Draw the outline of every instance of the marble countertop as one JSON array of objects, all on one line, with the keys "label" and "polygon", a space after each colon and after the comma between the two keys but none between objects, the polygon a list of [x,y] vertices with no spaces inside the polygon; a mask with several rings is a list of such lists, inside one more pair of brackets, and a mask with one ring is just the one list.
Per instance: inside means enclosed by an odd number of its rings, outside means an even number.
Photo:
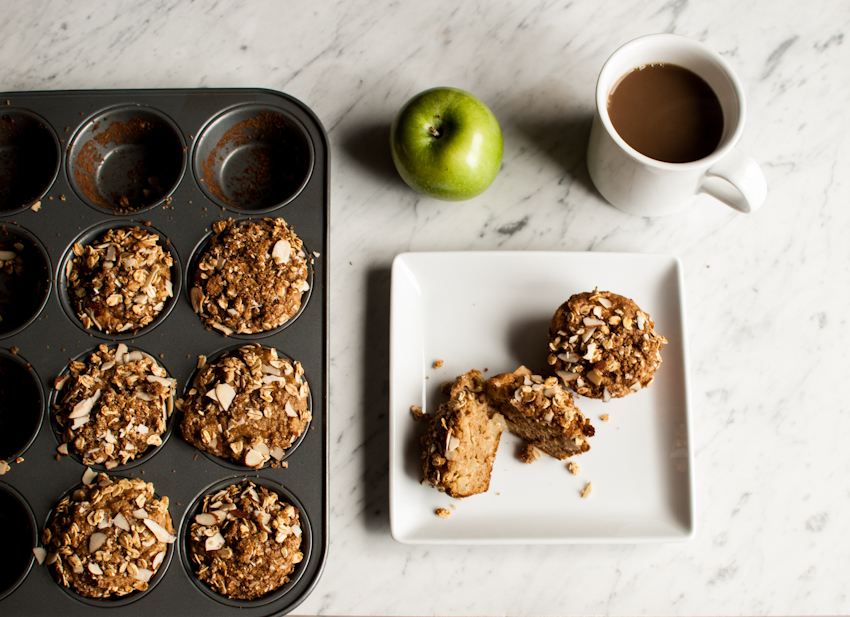
[{"label": "marble countertop", "polygon": [[[477,2],[433,3],[379,0],[272,2],[79,2],[0,2],[0,89],[8,91],[99,88],[262,87],[288,92],[311,107],[325,125],[332,149],[330,363],[330,550],[322,580],[296,612],[302,614],[375,615],[630,615],[849,614],[850,520],[850,407],[842,395],[848,372],[850,277],[850,115],[846,112],[850,93],[850,7],[834,0],[674,1]],[[397,253],[409,251],[534,250],[664,253],[682,258],[687,301],[697,531],[688,542],[666,544],[554,546],[407,546],[390,537],[388,505],[388,335],[390,263]],[[768,202],[754,215],[741,215],[705,197],[685,212],[654,220],[626,215],[606,204],[589,181],[585,161],[596,75],[614,49],[639,35],[670,31],[697,39],[721,53],[737,71],[748,97],[749,119],[739,146],[761,163],[769,186]],[[490,106],[502,125],[505,143],[504,168],[488,192],[464,204],[437,202],[410,191],[394,171],[387,144],[390,120],[410,95],[439,84],[469,89]]]}]

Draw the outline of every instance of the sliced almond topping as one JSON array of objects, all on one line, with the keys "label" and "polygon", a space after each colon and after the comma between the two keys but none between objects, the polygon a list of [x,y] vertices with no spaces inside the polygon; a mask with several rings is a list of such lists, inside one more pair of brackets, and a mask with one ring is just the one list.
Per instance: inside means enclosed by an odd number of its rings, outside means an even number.
[{"label": "sliced almond topping", "polygon": [[196,313],[200,313],[203,301],[204,301],[204,295],[202,291],[199,287],[193,287],[190,291],[190,299],[193,310]]},{"label": "sliced almond topping", "polygon": [[216,534],[212,536],[207,538],[205,542],[205,551],[216,551],[224,547],[225,541],[223,537],[220,533],[216,533]]},{"label": "sliced almond topping", "polygon": [[279,461],[284,457],[284,449],[279,446],[275,446],[270,449],[270,456],[274,458]]},{"label": "sliced almond topping", "polygon": [[101,390],[97,389],[93,395],[77,403],[69,415],[69,419],[73,419],[80,418],[84,416],[88,416],[95,404],[99,399],[101,395]]},{"label": "sliced almond topping", "polygon": [[140,519],[147,520],[148,518],[148,513],[142,508],[140,508],[132,512],[132,514],[135,518]]},{"label": "sliced almond topping", "polygon": [[43,564],[47,556],[47,552],[44,548],[40,547],[35,547],[32,549],[36,560],[39,565]]},{"label": "sliced almond topping", "polygon": [[588,482],[584,489],[581,492],[581,498],[585,498],[589,497],[592,492],[592,482]]},{"label": "sliced almond topping", "polygon": [[277,265],[281,265],[289,262],[291,255],[291,245],[287,240],[281,239],[276,242],[272,250],[272,257]]},{"label": "sliced almond topping", "polygon": [[252,448],[247,450],[245,457],[245,465],[252,467],[258,467],[262,465],[265,461],[265,459],[261,453],[257,451]]},{"label": "sliced almond topping", "polygon": [[149,518],[145,518],[143,521],[146,526],[152,531],[158,541],[169,544],[175,541],[176,537],[168,532],[168,531],[155,521]]},{"label": "sliced almond topping", "polygon": [[145,582],[145,583],[149,582],[153,574],[151,570],[144,568],[138,568],[138,572],[133,576],[134,579]]},{"label": "sliced almond topping", "polygon": [[88,486],[92,485],[94,481],[97,477],[97,473],[92,470],[91,468],[87,468],[82,477],[82,483]]},{"label": "sliced almond topping", "polygon": [[212,514],[208,513],[201,513],[195,516],[195,522],[201,525],[206,526],[214,526],[218,524],[218,518]]},{"label": "sliced almond topping", "polygon": [[165,550],[157,553],[154,558],[152,562],[152,566],[154,570],[157,570],[162,563],[166,554]]},{"label": "sliced almond topping", "polygon": [[124,515],[120,512],[113,517],[113,522],[115,526],[125,531],[129,531],[130,527],[129,523]]},{"label": "sliced almond topping", "polygon": [[215,388],[217,399],[222,408],[227,411],[229,407],[236,395],[236,393],[232,386],[226,383],[219,383]]},{"label": "sliced almond topping", "polygon": [[103,574],[103,572],[101,568],[97,564],[93,562],[89,562],[87,567],[91,574],[98,576]]},{"label": "sliced almond topping", "polygon": [[89,553],[93,553],[102,547],[105,543],[107,539],[106,534],[99,532],[95,532],[90,536],[89,541]]}]

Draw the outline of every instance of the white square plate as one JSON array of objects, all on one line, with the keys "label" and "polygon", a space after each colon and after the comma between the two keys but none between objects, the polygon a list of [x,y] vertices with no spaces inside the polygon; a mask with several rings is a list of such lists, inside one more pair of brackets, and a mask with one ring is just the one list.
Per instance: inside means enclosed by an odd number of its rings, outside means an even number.
[{"label": "white square plate", "polygon": [[[677,257],[660,255],[550,252],[446,252],[399,254],[392,266],[390,358],[390,447],[389,460],[391,532],[396,541],[413,544],[582,543],[624,543],[684,540],[693,535],[693,467],[690,443],[687,352],[681,263]],[[425,424],[412,420],[411,404],[432,413],[445,398],[439,393],[440,384],[476,367],[486,378],[525,365],[536,371],[546,366],[548,325],[557,308],[573,294],[597,288],[632,298],[655,321],[657,331],[670,341],[662,352],[663,362],[650,388],[608,403],[577,396],[576,403],[596,429],[589,452],[574,458],[582,470],[574,477],[564,462],[547,456],[527,466],[517,459],[523,441],[505,431],[497,453],[489,491],[458,501],[420,482],[422,475],[419,438]],[[440,506],[451,510],[448,520],[434,515]],[[592,481],[592,494],[583,500],[579,493]],[[445,362],[439,369],[433,366],[439,358]]]}]

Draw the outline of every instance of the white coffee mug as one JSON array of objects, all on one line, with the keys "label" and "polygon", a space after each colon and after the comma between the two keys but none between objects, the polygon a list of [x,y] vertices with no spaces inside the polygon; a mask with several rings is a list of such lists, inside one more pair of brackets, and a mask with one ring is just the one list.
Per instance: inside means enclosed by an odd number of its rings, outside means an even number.
[{"label": "white coffee mug", "polygon": [[[587,153],[588,171],[593,182],[604,198],[620,210],[640,216],[657,216],[681,210],[691,204],[699,193],[705,193],[742,212],[753,212],[765,201],[767,190],[764,175],[756,162],[735,147],[743,131],[746,111],[742,86],[726,60],[702,43],[674,34],[656,34],[638,38],[621,47],[608,59],[599,76],[596,88],[596,113],[593,121]],[[670,163],[653,159],[639,152],[627,144],[614,128],[608,112],[608,101],[611,90],[621,77],[637,67],[658,63],[674,64],[689,70],[703,79],[717,95],[723,112],[724,124],[719,144],[710,155],[692,162]]]}]

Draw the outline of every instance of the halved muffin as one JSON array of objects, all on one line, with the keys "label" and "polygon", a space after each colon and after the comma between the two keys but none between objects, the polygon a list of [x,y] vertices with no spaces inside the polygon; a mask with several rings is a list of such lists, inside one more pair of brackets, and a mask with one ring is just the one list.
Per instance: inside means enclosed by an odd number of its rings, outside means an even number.
[{"label": "halved muffin", "polygon": [[591,449],[587,438],[594,434],[594,428],[574,404],[572,395],[559,384],[556,377],[543,377],[522,366],[513,372],[498,375],[485,381],[485,392],[490,398],[498,411],[502,413],[506,421],[508,429],[545,453],[562,460]]},{"label": "halved muffin", "polygon": [[479,370],[472,370],[458,377],[455,383],[450,385],[450,400],[440,405],[439,409],[429,421],[427,430],[421,439],[424,477],[431,485],[457,499],[488,491],[492,469],[502,430],[503,418],[490,403],[484,392],[484,381]]}]

